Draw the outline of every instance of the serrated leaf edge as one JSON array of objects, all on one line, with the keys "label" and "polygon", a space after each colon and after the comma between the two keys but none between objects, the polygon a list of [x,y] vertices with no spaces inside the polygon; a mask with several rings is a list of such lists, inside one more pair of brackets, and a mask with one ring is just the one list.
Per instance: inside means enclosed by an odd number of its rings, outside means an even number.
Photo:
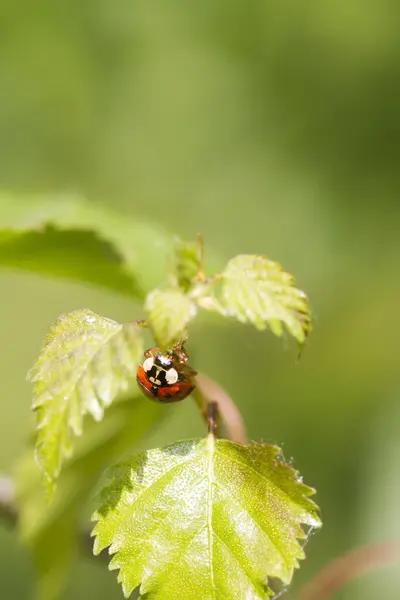
[{"label": "serrated leaf edge", "polygon": [[[293,564],[289,567],[291,571],[299,567],[299,561],[305,557],[303,548],[312,530],[321,526],[322,522],[317,514],[319,507],[308,497],[315,494],[315,489],[304,484],[297,470],[289,463],[285,461],[280,447],[274,444],[267,444],[260,442],[254,442],[244,445],[233,442],[228,442],[234,446],[251,448],[253,446],[268,447],[275,451],[274,461],[281,467],[286,467],[288,471],[288,478],[301,489],[303,499],[307,501],[309,508],[305,509],[312,522],[306,521],[300,517],[298,521],[299,526],[304,532],[304,537],[295,536],[298,547],[298,557],[292,556]],[[214,467],[213,460],[216,439],[213,434],[209,434],[206,439],[206,445],[208,460],[207,476],[208,482],[207,511],[207,522],[210,566],[210,576],[212,580],[214,575],[213,566],[212,549],[214,533],[211,522],[212,518],[212,503],[213,471]],[[90,535],[94,538],[93,554],[98,555],[107,547],[108,553],[112,558],[120,549],[112,543],[108,544],[98,544],[98,532],[97,527],[102,516],[99,511],[94,511],[91,521],[97,522]],[[112,559],[108,566],[109,570],[118,570],[117,581],[122,584],[124,596],[127,598],[131,596],[132,590],[128,589],[122,581],[121,566]],[[292,503],[290,496],[281,488],[267,479],[268,485],[278,491],[280,495],[284,495]],[[243,467],[248,468],[264,479],[266,478],[251,466],[240,461]],[[186,463],[190,463],[197,457],[193,456],[171,468],[181,467]],[[274,541],[259,523],[255,522],[275,546]],[[198,438],[184,441],[200,444],[205,438]],[[162,452],[180,442],[176,442],[163,448],[157,448],[156,450]],[[285,557],[277,545],[276,547],[283,560],[287,564]],[[148,452],[143,452],[134,456],[137,460]],[[287,585],[291,580],[291,575],[288,580],[282,579],[283,584]],[[152,483],[152,485],[171,471],[171,469]],[[98,494],[101,498],[107,486]],[[308,530],[304,531],[303,526],[309,526]],[[141,593],[147,592],[140,587]],[[113,467],[108,473],[112,475]],[[214,591],[214,582],[211,587]],[[196,480],[196,485],[200,484]],[[243,507],[239,501],[239,506]]]}]

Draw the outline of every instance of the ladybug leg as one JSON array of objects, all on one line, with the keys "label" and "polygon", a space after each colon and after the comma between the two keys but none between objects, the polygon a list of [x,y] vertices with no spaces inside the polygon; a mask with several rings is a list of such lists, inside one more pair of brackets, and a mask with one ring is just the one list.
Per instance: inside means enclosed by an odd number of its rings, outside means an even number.
[{"label": "ladybug leg", "polygon": [[187,335],[184,339],[179,342],[176,343],[172,348],[172,354],[177,361],[182,364],[187,362],[189,358],[184,348],[184,344],[185,344],[187,340]]},{"label": "ladybug leg", "polygon": [[199,373],[198,372],[188,365],[182,365],[182,366],[179,370],[182,375],[186,378],[191,378],[197,375]]},{"label": "ladybug leg", "polygon": [[157,354],[159,352],[159,348],[149,348],[151,349],[147,349],[144,353],[144,357],[146,358],[150,358],[150,357],[154,358]]}]

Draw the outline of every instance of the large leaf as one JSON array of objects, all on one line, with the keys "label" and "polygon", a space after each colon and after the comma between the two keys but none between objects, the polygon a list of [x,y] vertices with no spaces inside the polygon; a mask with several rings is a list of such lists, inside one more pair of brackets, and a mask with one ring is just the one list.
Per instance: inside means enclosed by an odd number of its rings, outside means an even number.
[{"label": "large leaf", "polygon": [[212,287],[212,295],[199,297],[199,304],[205,308],[218,311],[227,316],[234,317],[243,323],[249,322],[262,331],[268,326],[275,335],[281,336],[283,332],[283,325],[300,343],[304,342],[310,327],[310,314],[307,296],[304,292],[295,287],[295,281],[292,275],[284,271],[280,265],[262,256],[254,255],[239,255],[229,261],[226,268],[216,280]]},{"label": "large leaf", "polygon": [[33,409],[37,412],[38,433],[36,447],[36,459],[44,474],[50,496],[53,484],[59,474],[63,459],[71,454],[74,437],[82,434],[84,414],[89,413],[97,420],[101,420],[105,407],[110,404],[118,392],[127,388],[129,378],[133,376],[143,352],[142,341],[138,325],[131,323],[123,325],[98,315],[89,310],[78,310],[60,317],[51,329],[37,362],[27,377],[34,383]]},{"label": "large leaf", "polygon": [[118,253],[113,245],[103,239],[95,231],[63,230],[50,226],[46,226],[40,231],[33,231],[19,232],[6,230],[0,231],[0,265],[12,268],[65,278],[105,287],[140,298],[142,294],[134,277],[127,269],[122,256]]},{"label": "large leaf", "polygon": [[240,598],[265,599],[272,594],[267,578],[278,578],[285,584],[290,582],[295,568],[304,554],[299,541],[307,537],[303,527],[310,528],[320,526],[315,505],[310,498],[314,490],[303,484],[297,472],[281,460],[279,447],[254,443],[244,446],[224,440],[216,440],[210,435],[207,439],[180,442],[163,449],[153,450],[121,462],[109,472],[109,480],[101,495],[101,505],[94,517],[97,523],[93,531],[95,555],[108,546],[112,557],[110,569],[119,569],[119,578],[126,598],[139,584],[142,600],[236,600]]},{"label": "large leaf", "polygon": [[0,196],[0,266],[32,271],[57,277],[65,277],[98,285],[143,299],[148,292],[165,279],[166,259],[162,259],[172,252],[172,240],[163,229],[153,223],[148,223],[124,215],[102,205],[90,203],[76,195],[19,195],[2,192]]},{"label": "large leaf", "polygon": [[51,505],[46,505],[39,471],[34,463],[32,450],[20,461],[16,473],[19,518],[18,522],[19,532],[23,542],[32,552],[37,578],[37,600],[57,600],[66,581],[69,566],[78,549],[79,544],[87,541],[79,530],[83,509],[86,509],[94,487],[103,470],[135,444],[165,413],[157,403],[143,402],[142,395],[127,397],[117,401],[108,409],[102,422],[96,423],[88,417],[85,426],[85,435],[77,440],[76,449],[73,457],[67,461],[63,469]]},{"label": "large leaf", "polygon": [[191,320],[195,317],[197,310],[196,306],[178,287],[164,290],[157,289],[150,293],[146,300],[145,307],[147,315],[147,322],[151,326],[155,340],[159,346],[165,348],[182,339],[185,335],[187,326]]}]

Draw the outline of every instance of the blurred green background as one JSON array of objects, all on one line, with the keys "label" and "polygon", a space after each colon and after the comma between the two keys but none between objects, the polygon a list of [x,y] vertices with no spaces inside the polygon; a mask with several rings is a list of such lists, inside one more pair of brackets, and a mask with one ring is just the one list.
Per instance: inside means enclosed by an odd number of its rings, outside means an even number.
[{"label": "blurred green background", "polygon": [[[307,546],[308,557],[294,579],[294,591],[330,559],[360,544],[400,537],[400,397],[399,320],[400,290],[400,43],[397,2],[390,0],[227,1],[57,0],[19,1],[3,0],[0,9],[0,188],[45,193],[73,191],[189,238],[202,231],[208,251],[222,262],[237,253],[263,253],[283,264],[309,294],[315,315],[314,332],[298,365],[294,346],[246,327],[204,317],[196,322],[189,342],[196,366],[222,384],[240,404],[251,438],[279,442],[309,483],[317,487],[325,528]],[[126,299],[88,287],[1,270],[0,468],[9,473],[31,429],[30,390],[24,379],[50,323],[62,312],[85,306],[119,321],[135,318],[138,308]],[[0,526],[0,580],[7,599],[24,600],[33,596],[33,575],[28,554],[18,544],[12,532]],[[82,558],[75,567],[64,599],[115,599],[123,597],[114,575],[92,561]],[[387,567],[351,584],[334,599],[365,600],[398,598],[400,567]],[[201,433],[204,429],[190,401],[175,408],[169,421],[147,443],[154,445]]]}]

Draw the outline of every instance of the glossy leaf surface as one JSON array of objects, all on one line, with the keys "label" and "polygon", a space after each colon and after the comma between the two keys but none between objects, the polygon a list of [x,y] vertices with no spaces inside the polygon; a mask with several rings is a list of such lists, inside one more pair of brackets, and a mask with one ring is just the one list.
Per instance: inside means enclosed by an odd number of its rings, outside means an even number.
[{"label": "glossy leaf surface", "polygon": [[142,600],[236,600],[243,598],[264,600],[273,594],[268,582],[271,577],[280,579],[285,584],[290,582],[295,568],[304,555],[300,542],[307,537],[303,527],[312,528],[320,525],[316,506],[310,498],[314,491],[303,484],[297,472],[280,458],[280,450],[276,446],[252,443],[246,446],[208,436],[204,439],[176,443],[163,449],[152,450],[121,462],[109,472],[108,481],[101,495],[100,507],[93,517],[97,522],[93,532],[95,555],[107,547],[113,556],[109,568],[119,570],[118,578],[127,597],[139,586]]}]

